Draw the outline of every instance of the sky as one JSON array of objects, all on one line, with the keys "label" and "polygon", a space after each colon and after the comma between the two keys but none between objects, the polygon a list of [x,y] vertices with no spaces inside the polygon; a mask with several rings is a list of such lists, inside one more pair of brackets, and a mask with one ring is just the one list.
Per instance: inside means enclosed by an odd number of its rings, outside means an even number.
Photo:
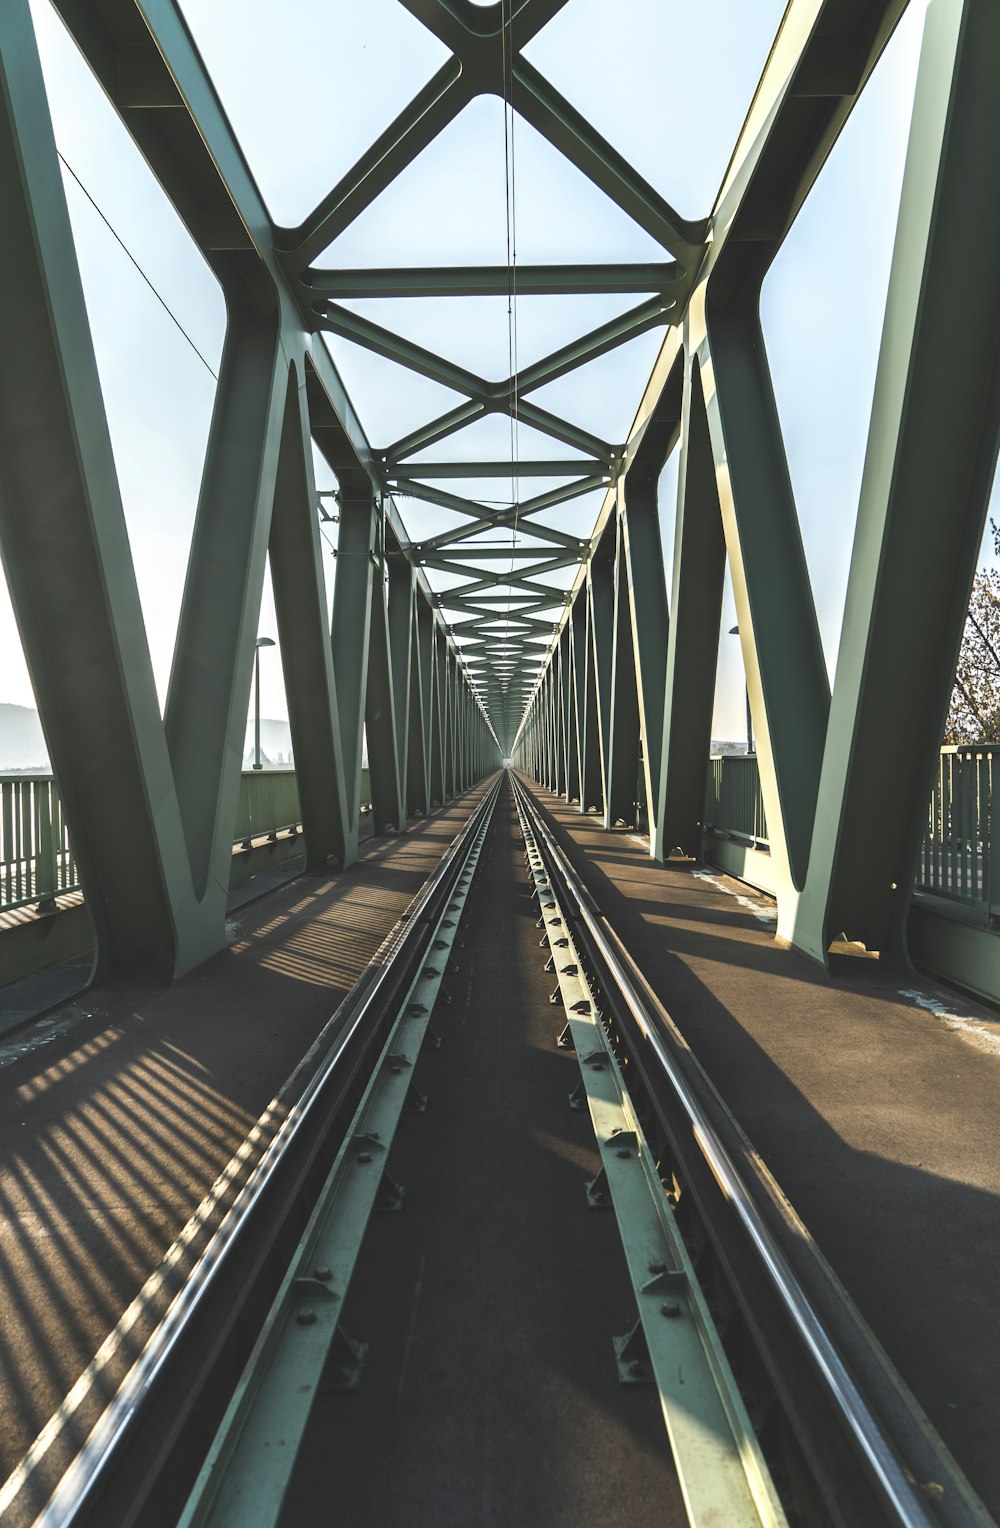
[{"label": "sky", "polygon": [[[64,177],[161,706],[165,696],[225,324],[222,293],[46,0],[31,0],[58,145],[69,166]],[[762,321],[828,663],[835,664],[924,8],[913,1],[763,286]],[[446,57],[444,48],[394,0],[283,0],[184,0],[183,9],[273,217],[284,224],[300,221]],[[525,51],[530,60],[687,217],[708,213],[783,9],[779,0],[617,0],[612,58],[606,0],[571,0]],[[322,265],[507,263],[504,111],[497,97],[476,100],[318,262]],[[514,214],[519,262],[656,259],[663,251],[524,122],[513,122]],[[492,380],[508,374],[510,341],[506,298],[361,301],[348,306]],[[535,393],[531,399],[610,440],[623,440],[663,336],[656,330]],[[338,339],[329,345],[373,445],[385,446],[457,401],[457,394]],[[517,308],[517,359],[521,367],[641,299],[630,297],[521,298]],[[722,627],[714,736],[737,738],[744,732],[742,664],[728,585]],[[0,700],[31,706],[34,700],[4,585],[0,581]],[[509,454],[510,422],[497,416],[431,449],[434,459]],[[279,648],[261,655],[262,712],[270,718],[286,716]],[[455,522],[447,512],[400,499],[409,533],[418,539]],[[587,536],[601,503],[598,494],[561,509],[546,522]],[[660,482],[660,518],[669,569],[677,460],[670,461]],[[521,426],[518,454],[561,457],[569,451]],[[258,630],[276,637],[273,600],[267,583]],[[324,565],[331,590],[336,526],[324,525]],[[334,487],[329,470],[317,463],[318,488]],[[848,231],[864,227],[864,260]]]}]

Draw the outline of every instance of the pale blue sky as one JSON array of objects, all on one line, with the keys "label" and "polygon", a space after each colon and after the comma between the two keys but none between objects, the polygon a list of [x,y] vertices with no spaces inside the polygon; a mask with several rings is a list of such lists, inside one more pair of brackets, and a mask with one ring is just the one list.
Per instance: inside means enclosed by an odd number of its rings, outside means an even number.
[{"label": "pale blue sky", "polygon": [[[72,180],[68,194],[158,687],[165,693],[214,390],[225,314],[217,285],[45,0],[32,0],[60,148],[209,364],[196,356]],[[763,288],[763,322],[828,659],[835,659],[865,443],[923,10],[914,0]],[[268,204],[278,221],[300,221],[445,57],[443,48],[393,0],[284,0],[185,0],[184,9]],[[526,50],[533,63],[688,217],[708,212],[780,16],[779,0],[706,0],[694,7],[671,0],[617,0],[611,29],[605,0],[573,0]],[[506,262],[503,108],[494,97],[476,101],[328,252],[338,265]],[[519,120],[514,131],[518,259],[528,261],[657,258],[656,245]],[[508,373],[506,299],[354,303],[355,309],[493,380]],[[663,335],[657,331],[530,396],[609,440],[623,439]],[[382,447],[449,406],[457,396],[340,340],[331,347],[373,444]],[[522,366],[639,298],[521,299],[518,309],[518,358]],[[715,736],[740,737],[743,730],[742,668],[737,641],[722,636]],[[33,702],[5,590],[0,584],[0,701]],[[506,453],[510,424],[497,418],[432,449],[437,458]],[[263,714],[286,714],[277,650],[262,661]],[[599,497],[563,509],[548,522],[588,534]],[[451,522],[446,513],[399,501],[415,537]],[[567,454],[522,427],[519,454]],[[669,543],[674,467],[663,478],[661,520]],[[268,586],[258,629],[276,634]],[[861,226],[865,259],[854,258]],[[723,633],[735,619],[727,604]]]}]

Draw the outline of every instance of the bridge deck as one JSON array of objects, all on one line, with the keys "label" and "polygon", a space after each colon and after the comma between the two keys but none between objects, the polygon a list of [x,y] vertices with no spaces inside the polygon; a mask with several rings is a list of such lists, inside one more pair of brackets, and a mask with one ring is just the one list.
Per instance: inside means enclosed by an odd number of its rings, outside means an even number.
[{"label": "bridge deck", "polygon": [[[613,1223],[584,1210],[581,1187],[597,1165],[590,1127],[566,1106],[577,1063],[553,1047],[555,1023],[509,795],[502,799],[472,900],[450,1006],[434,1019],[446,1043],[420,1062],[419,1086],[432,1096],[428,1113],[404,1122],[393,1156],[407,1192],[407,1212],[372,1223],[346,1311],[350,1331],[374,1339],[359,1396],[320,1396],[284,1521],[300,1522],[307,1503],[332,1493],[353,1522],[515,1521],[546,1527],[593,1519],[612,1525],[681,1521],[677,1488],[652,1395],[620,1390],[610,1358],[610,1333],[627,1328],[631,1303]],[[639,838],[608,833],[548,792],[532,790],[560,841],[990,1510],[1000,1509],[1000,1469],[991,1447],[1000,1418],[997,1390],[1000,1149],[994,1106],[1000,1075],[1000,1023],[922,982],[894,983],[872,960],[851,960],[833,979],[773,944],[768,904],[720,875],[652,865]],[[349,873],[297,879],[232,917],[230,948],[175,988],[153,994],[123,985],[94,992],[0,1045],[3,1091],[0,1270],[6,1316],[0,1341],[0,1413],[5,1468],[12,1469],[290,1075],[330,1016],[482,795],[482,786],[398,839],[376,844]],[[206,1236],[280,1117],[278,1104],[202,1230]]]},{"label": "bridge deck", "polygon": [[991,1511],[1000,1515],[1000,1462],[994,1445],[1000,1422],[1000,1287],[995,1276],[1000,1256],[1000,1143],[996,1104],[1000,1091],[1000,1021],[995,1014],[919,978],[891,978],[870,958],[841,959],[832,978],[774,942],[771,903],[720,873],[664,867],[649,860],[646,843],[629,832],[610,833],[555,795],[529,784],[560,843],[833,1266],[838,1276]]},{"label": "bridge deck", "polygon": [[345,1328],[370,1345],[358,1394],[320,1390],[280,1522],[290,1528],[312,1519],[317,1501],[337,1502],[337,1519],[363,1528],[464,1528],[471,1523],[557,1528],[599,1523],[608,1528],[678,1528],[687,1521],[655,1390],[619,1384],[611,1339],[634,1322],[635,1306],[614,1215],[588,1211],[584,1189],[601,1166],[589,1115],[572,1111],[567,1100],[580,1075],[576,1056],[554,1045],[565,1015],[547,999],[556,979],[546,973],[517,819],[508,787],[501,797],[466,912],[457,972],[447,978],[452,1004],[434,1011],[443,1046],[420,1056],[415,1082],[428,1096],[427,1112],[402,1119],[389,1163],[407,1191],[404,1213],[373,1217],[345,1309]]},{"label": "bridge deck", "polygon": [[[14,1467],[286,1081],[480,799],[481,785],[394,840],[377,840],[348,871],[299,878],[229,917],[230,946],[182,982],[156,993],[125,983],[94,990],[0,1042],[0,1304],[0,1479]],[[248,1171],[281,1114],[278,1106],[243,1166]],[[241,1178],[234,1178],[218,1207],[227,1202]]]}]

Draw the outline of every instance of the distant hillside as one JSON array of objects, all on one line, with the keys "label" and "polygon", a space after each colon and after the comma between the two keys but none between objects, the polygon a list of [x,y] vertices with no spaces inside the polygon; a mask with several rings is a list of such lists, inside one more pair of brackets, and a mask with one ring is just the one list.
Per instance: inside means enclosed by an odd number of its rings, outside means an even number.
[{"label": "distant hillside", "polygon": [[[260,723],[261,737],[261,761],[264,766],[290,765],[292,761],[292,749],[290,729],[287,721],[262,718]],[[252,718],[248,722],[245,738],[244,767],[251,767],[254,761],[254,724]]]},{"label": "distant hillside", "polygon": [[0,772],[16,770],[46,773],[50,768],[47,751],[37,710],[10,703],[0,703]]},{"label": "distant hillside", "polygon": [[[0,772],[19,771],[46,773],[51,770],[38,713],[35,709],[9,703],[0,703]],[[262,762],[266,765],[290,765],[292,761],[291,737],[288,722],[261,718],[261,742]],[[253,764],[254,728],[252,720],[248,725],[245,739],[244,762],[247,767]]]}]

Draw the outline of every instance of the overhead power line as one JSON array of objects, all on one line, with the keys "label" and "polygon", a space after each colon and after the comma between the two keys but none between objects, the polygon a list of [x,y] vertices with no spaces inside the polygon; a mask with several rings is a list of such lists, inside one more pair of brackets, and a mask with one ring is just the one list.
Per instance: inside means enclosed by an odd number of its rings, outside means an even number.
[{"label": "overhead power line", "polygon": [[[511,543],[512,555],[508,576],[513,577],[514,563],[513,549],[516,545],[519,507],[519,443],[518,418],[519,396],[517,329],[516,159],[514,130],[513,85],[512,0],[501,0],[501,39],[502,93],[504,118],[505,200],[508,281],[508,356],[511,467],[511,496],[514,512]],[[508,617],[510,606],[510,590],[508,590]]]},{"label": "overhead power line", "polygon": [[218,382],[218,375],[193,340],[163,296],[152,281],[93,196],[61,151],[57,149],[58,156],[67,171],[113,236],[132,264],[196,355],[214,379]]}]

